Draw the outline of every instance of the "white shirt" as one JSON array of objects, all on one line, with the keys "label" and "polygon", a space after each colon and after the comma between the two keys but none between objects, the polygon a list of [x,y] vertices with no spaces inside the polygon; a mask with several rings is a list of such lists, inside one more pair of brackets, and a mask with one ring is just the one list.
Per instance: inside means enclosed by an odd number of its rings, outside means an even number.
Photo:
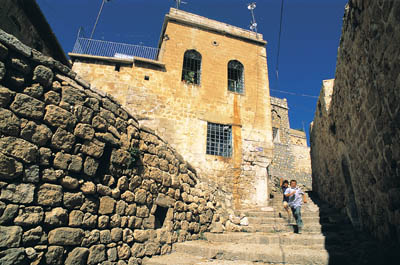
[{"label": "white shirt", "polygon": [[288,187],[285,191],[285,195],[294,192],[292,191],[296,191],[297,192],[293,195],[289,196],[289,200],[288,203],[290,207],[295,208],[299,207],[301,206],[303,201],[302,200],[302,195],[305,193],[299,188],[294,188]]}]

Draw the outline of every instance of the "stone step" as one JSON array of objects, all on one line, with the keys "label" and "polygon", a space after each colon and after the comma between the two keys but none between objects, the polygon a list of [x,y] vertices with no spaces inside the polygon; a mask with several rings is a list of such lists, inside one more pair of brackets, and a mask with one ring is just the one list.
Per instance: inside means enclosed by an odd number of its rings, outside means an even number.
[{"label": "stone step", "polygon": [[[279,212],[283,212],[281,213],[284,214],[283,211],[240,211],[234,213],[239,216],[242,213],[246,215],[248,217],[280,217],[279,214]],[[319,212],[305,211],[302,210],[302,216],[305,217],[318,217],[320,216]]]},{"label": "stone step", "polygon": [[146,258],[142,260],[142,265],[293,265],[288,263],[273,263],[255,262],[240,260],[229,260],[207,259],[202,257],[190,255],[183,253],[174,252],[170,254],[163,256],[154,256],[151,258]]},{"label": "stone step", "polygon": [[[297,230],[297,226],[295,225],[276,224],[272,225],[268,224],[255,224],[251,225],[242,227],[242,231],[251,233],[258,232],[272,233],[285,232],[294,232]],[[324,224],[324,225],[312,223],[310,224],[304,223],[303,232],[306,233],[319,233],[332,232],[345,231],[343,230],[349,231],[353,231],[353,226],[349,225]]]},{"label": "stone step", "polygon": [[298,245],[324,245],[326,239],[325,236],[318,234],[293,234],[293,232],[276,234],[277,233],[253,233],[239,232],[227,233],[219,234],[206,232],[208,233],[204,233],[204,237],[211,242],[222,242],[241,243],[266,244]]},{"label": "stone step", "polygon": [[272,244],[267,246],[260,244],[251,244],[224,242],[220,243],[204,241],[186,241],[188,242],[174,244],[173,251],[180,253],[184,253],[195,256],[200,256],[209,259],[239,261],[237,260],[254,262],[296,264],[328,264],[329,260],[328,252],[319,245],[310,245],[306,247],[302,246]]},{"label": "stone step", "polygon": [[[287,215],[286,213],[282,213],[283,218],[279,217],[248,217],[249,224],[277,224],[275,223],[283,224],[287,224],[288,220],[287,219]],[[319,224],[320,222],[320,218],[318,217],[302,217],[304,223],[315,223]],[[293,217],[291,217],[291,223],[294,223],[295,222]]]}]

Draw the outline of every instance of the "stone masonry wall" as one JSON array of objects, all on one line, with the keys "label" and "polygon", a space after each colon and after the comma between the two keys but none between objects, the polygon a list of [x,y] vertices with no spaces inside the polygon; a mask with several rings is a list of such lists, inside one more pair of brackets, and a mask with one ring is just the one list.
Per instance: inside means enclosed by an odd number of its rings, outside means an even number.
[{"label": "stone masonry wall", "polygon": [[56,61],[43,55],[19,42],[16,38],[0,30],[0,264],[117,264],[140,264],[143,257],[170,252],[173,242],[198,239],[202,232],[209,230],[212,221],[219,221],[215,210],[225,202],[222,198],[206,184],[199,182],[196,171],[170,146],[149,129],[139,127],[136,119],[108,95],[93,88],[68,68]]},{"label": "stone masonry wall", "polygon": [[288,112],[288,104],[286,99],[271,97],[272,121],[272,127],[277,128],[279,136],[274,137],[274,155],[272,164],[269,168],[270,181],[272,182],[273,186],[272,191],[273,191],[279,188],[279,181],[281,177],[288,180],[295,179],[300,185],[305,186],[306,189],[311,189],[311,171],[310,150],[307,144],[305,133],[297,130],[290,129],[290,126]]},{"label": "stone masonry wall", "polygon": [[399,92],[400,82],[400,1],[361,1],[351,0],[346,7],[343,23],[342,35],[339,49],[334,87],[332,81],[326,81],[320,95],[311,133],[311,145],[313,180],[313,189],[322,199],[347,212],[354,225],[369,231],[377,238],[383,240],[400,240],[400,113],[399,108],[400,96]]}]

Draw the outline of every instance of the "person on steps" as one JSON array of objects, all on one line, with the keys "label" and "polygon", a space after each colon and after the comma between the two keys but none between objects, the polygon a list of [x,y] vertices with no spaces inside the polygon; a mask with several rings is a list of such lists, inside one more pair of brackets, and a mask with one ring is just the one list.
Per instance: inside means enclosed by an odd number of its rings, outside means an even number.
[{"label": "person on steps", "polygon": [[285,191],[284,196],[288,197],[289,199],[288,203],[291,209],[297,225],[297,231],[300,235],[302,232],[303,226],[303,222],[301,216],[301,207],[303,202],[307,203],[306,199],[305,194],[301,189],[297,187],[297,183],[296,180],[291,180],[290,183],[290,187],[288,187]]},{"label": "person on steps", "polygon": [[288,180],[284,180],[281,176],[280,181],[280,185],[283,195],[283,206],[287,213],[288,217],[288,224],[290,224],[291,220],[291,216],[289,212],[289,204],[288,206],[289,197],[288,197],[284,195],[287,188],[288,188],[289,184]]}]

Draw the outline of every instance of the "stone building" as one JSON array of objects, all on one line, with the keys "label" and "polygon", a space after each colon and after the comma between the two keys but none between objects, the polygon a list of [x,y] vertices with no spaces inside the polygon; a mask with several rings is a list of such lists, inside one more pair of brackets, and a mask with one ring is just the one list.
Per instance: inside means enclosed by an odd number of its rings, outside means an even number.
[{"label": "stone building", "polygon": [[273,141],[274,145],[273,160],[269,168],[269,174],[271,178],[271,181],[275,187],[279,186],[279,179],[282,177],[289,180],[294,179],[311,190],[311,172],[310,149],[307,145],[307,141],[305,132],[299,130],[291,129],[288,114],[289,110],[287,100],[273,97],[271,97],[272,119]]},{"label": "stone building", "polygon": [[158,49],[154,56],[130,55],[120,52],[101,54],[84,50],[91,44],[78,42],[70,56],[73,61],[73,69],[94,86],[112,95],[125,106],[139,115],[140,124],[153,129],[173,146],[200,174],[204,178],[214,182],[221,189],[232,193],[235,206],[238,207],[243,204],[266,204],[268,186],[267,167],[271,164],[273,150],[269,86],[266,53],[266,43],[261,34],[239,28],[176,9],[171,8],[163,23]]},{"label": "stone building", "polygon": [[364,1],[350,1],[346,7],[337,61],[335,80],[324,80],[318,101],[311,132],[311,150],[313,182],[313,189],[319,197],[347,213],[353,224],[359,228],[366,230],[381,240],[400,240],[400,126],[399,92],[400,84],[399,64],[400,48],[400,1]]},{"label": "stone building", "polygon": [[55,59],[68,66],[70,65],[68,60],[61,46],[39,7],[35,0],[2,0],[0,8],[0,28],[6,32],[18,38],[23,43],[33,48],[42,53]]}]

